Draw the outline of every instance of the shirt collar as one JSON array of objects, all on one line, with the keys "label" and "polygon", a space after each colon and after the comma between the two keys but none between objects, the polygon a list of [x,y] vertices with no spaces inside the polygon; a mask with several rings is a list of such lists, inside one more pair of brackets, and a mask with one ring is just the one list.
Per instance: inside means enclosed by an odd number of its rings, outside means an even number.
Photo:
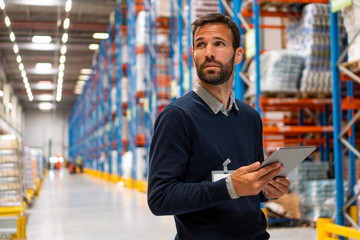
[{"label": "shirt collar", "polygon": [[204,88],[198,83],[197,82],[194,88],[194,91],[210,108],[216,115],[219,111],[226,115],[228,115],[230,111],[233,107],[237,110],[239,110],[239,109],[235,101],[235,97],[233,91],[231,91],[230,98],[229,107],[226,111],[225,106],[225,105],[219,101]]}]

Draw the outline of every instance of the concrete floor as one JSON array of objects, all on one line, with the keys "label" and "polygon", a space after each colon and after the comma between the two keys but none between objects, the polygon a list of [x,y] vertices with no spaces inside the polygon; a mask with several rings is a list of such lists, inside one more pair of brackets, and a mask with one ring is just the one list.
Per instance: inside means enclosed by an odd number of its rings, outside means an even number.
[{"label": "concrete floor", "polygon": [[[84,174],[80,174],[70,175],[67,170],[59,170],[61,171],[50,170],[44,179],[39,197],[35,199],[31,207],[26,209],[26,214],[28,218],[27,229],[27,240],[97,240],[101,239],[112,240],[145,240],[174,239],[176,233],[173,217],[157,217],[152,214],[148,208],[146,200],[146,194],[100,179]],[[278,240],[297,240],[304,239],[309,240],[316,239],[316,229],[310,228],[269,228],[271,239]]]}]

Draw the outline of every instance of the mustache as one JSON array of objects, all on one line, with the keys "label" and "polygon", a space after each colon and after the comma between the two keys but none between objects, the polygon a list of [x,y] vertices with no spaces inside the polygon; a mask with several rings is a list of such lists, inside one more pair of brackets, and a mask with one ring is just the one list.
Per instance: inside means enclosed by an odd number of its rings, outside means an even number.
[{"label": "mustache", "polygon": [[205,65],[205,64],[210,63],[215,63],[221,67],[224,65],[220,62],[211,58],[206,57],[206,58],[203,63],[200,64],[201,69],[203,69]]}]

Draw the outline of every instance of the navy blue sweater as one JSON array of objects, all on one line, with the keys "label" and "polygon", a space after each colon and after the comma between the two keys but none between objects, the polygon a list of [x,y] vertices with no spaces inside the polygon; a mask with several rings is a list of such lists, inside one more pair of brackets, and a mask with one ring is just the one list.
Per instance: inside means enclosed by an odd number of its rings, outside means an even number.
[{"label": "navy blue sweater", "polygon": [[148,186],[148,203],[151,210],[155,215],[175,215],[177,235],[174,239],[209,240],[226,240],[234,239],[239,240],[268,239],[269,235],[266,231],[266,220],[260,208],[260,201],[265,199],[260,195],[242,197],[234,200],[230,198],[224,179],[212,183],[211,171],[223,169],[222,163],[228,158],[232,160],[228,166],[229,170],[234,170],[242,166],[248,165],[256,161],[263,162],[262,137],[262,123],[259,115],[255,110],[243,102],[236,100],[239,110],[232,109],[228,117],[221,113],[214,114],[208,106],[195,92],[192,91],[167,106],[156,119],[150,152],[150,164]]}]

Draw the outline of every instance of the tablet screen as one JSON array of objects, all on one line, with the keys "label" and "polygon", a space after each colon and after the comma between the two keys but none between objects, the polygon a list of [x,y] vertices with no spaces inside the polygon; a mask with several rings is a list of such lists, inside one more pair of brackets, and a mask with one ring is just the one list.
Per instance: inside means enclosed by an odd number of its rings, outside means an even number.
[{"label": "tablet screen", "polygon": [[284,177],[288,175],[288,173],[301,163],[307,157],[316,149],[316,146],[299,146],[297,147],[280,147],[275,150],[261,165],[261,167],[267,166],[268,165],[272,163],[279,162],[284,166],[283,170],[278,176]]}]

